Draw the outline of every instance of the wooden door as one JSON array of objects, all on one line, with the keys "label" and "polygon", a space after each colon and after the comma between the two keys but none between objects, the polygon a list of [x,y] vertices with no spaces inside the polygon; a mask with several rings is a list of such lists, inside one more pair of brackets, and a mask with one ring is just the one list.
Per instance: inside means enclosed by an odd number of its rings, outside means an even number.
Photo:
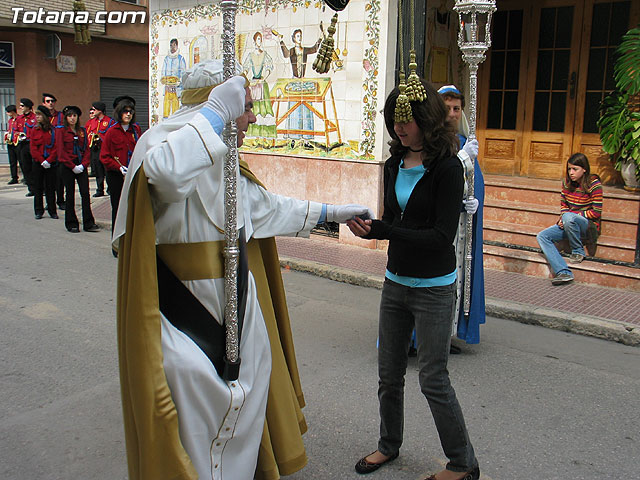
[{"label": "wooden door", "polygon": [[573,147],[574,119],[576,108],[577,69],[579,65],[582,11],[575,0],[541,0],[533,11],[532,22],[535,34],[532,39],[532,49],[528,71],[525,95],[524,147],[520,175],[541,178],[557,178],[562,175],[564,160],[570,156]]},{"label": "wooden door", "polygon": [[478,137],[483,147],[481,160],[484,171],[491,173],[558,179],[562,177],[566,158],[575,151],[583,151],[604,169],[608,161],[602,153],[595,123],[599,103],[612,87],[613,53],[621,35],[638,19],[640,3],[627,0],[499,0],[492,28],[492,48],[479,74]]}]

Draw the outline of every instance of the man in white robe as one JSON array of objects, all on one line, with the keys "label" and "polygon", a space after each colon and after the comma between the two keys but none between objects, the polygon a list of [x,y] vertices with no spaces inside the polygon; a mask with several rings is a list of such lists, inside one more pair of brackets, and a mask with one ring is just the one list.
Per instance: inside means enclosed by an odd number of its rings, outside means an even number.
[{"label": "man in white robe", "polygon": [[[264,248],[254,247],[258,241],[279,235],[307,236],[314,226],[324,221],[344,222],[358,214],[374,215],[368,208],[356,205],[330,205],[284,197],[268,192],[244,167],[238,169],[237,202],[237,228],[245,227],[250,267],[246,308],[240,346],[241,367],[238,380],[226,382],[218,374],[210,360],[189,336],[177,328],[157,309],[154,245],[172,271],[218,322],[224,321],[224,279],[220,272],[206,276],[177,272],[184,267],[198,270],[205,261],[200,253],[211,253],[210,245],[220,245],[224,237],[224,207],[223,164],[227,148],[220,137],[223,125],[236,118],[239,147],[249,124],[255,122],[250,94],[243,77],[235,77],[210,89],[221,82],[222,64],[218,60],[196,65],[183,78],[185,93],[208,86],[210,93],[203,104],[184,107],[163,123],[149,130],[138,142],[124,186],[112,242],[120,250],[118,281],[118,334],[122,392],[130,479],[182,479],[249,480],[254,478],[275,479],[300,469],[307,463],[300,435],[307,429],[299,408],[304,406],[287,319],[274,330],[272,316],[286,316],[286,307],[266,300],[282,289],[281,280],[269,272]],[[221,263],[220,251],[216,249],[210,258]]]}]

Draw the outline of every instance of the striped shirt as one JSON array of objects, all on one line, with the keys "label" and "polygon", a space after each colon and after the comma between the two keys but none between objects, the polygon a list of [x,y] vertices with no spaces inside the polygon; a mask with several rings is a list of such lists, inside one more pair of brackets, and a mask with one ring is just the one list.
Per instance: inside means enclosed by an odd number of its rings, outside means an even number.
[{"label": "striped shirt", "polygon": [[561,213],[572,212],[580,215],[594,222],[600,232],[600,226],[603,201],[603,194],[602,185],[597,175],[592,175],[590,184],[587,191],[583,190],[579,185],[572,193],[564,178],[563,182],[561,196]]}]

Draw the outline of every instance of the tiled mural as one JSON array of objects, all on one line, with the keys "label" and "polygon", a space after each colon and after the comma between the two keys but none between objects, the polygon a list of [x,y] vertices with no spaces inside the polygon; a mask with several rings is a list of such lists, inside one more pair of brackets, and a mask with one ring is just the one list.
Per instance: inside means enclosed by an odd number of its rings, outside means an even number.
[{"label": "tiled mural", "polygon": [[[377,112],[381,107],[378,89],[380,28],[380,0],[352,0],[347,9],[339,13],[331,68],[327,74],[318,74],[312,68],[319,46],[327,31],[334,13],[320,1],[298,0],[241,0],[236,18],[236,56],[251,82],[251,89],[258,121],[248,132],[243,151],[273,154],[368,160],[373,159],[376,137],[375,123]],[[180,78],[185,69],[200,61],[212,58],[222,58],[222,17],[219,5],[209,4],[151,12],[150,42],[151,54],[150,70],[151,120],[154,125],[179,108]]]}]

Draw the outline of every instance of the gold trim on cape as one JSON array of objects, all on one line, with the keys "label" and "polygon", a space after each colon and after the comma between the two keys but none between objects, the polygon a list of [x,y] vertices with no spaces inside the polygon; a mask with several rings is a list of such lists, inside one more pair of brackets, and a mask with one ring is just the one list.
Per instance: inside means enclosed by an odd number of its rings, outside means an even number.
[{"label": "gold trim on cape", "polygon": [[[199,478],[179,439],[177,414],[162,366],[161,325],[157,291],[155,229],[147,180],[142,166],[133,180],[130,190],[126,232],[120,240],[118,278],[118,343],[122,397],[130,480],[190,480]],[[303,468],[307,462],[302,436],[307,427],[302,410],[305,404],[299,376],[275,239],[250,239],[247,245],[250,270],[256,283],[258,299],[270,340],[272,367],[265,419],[255,476],[255,480],[277,480],[282,475],[289,475]],[[171,258],[178,251],[193,259],[205,248],[212,250],[206,254],[211,276],[215,273],[217,259],[221,258],[222,242],[205,242],[201,244],[168,247],[159,245],[162,257],[171,268],[181,262]],[[241,174],[259,185],[263,186],[248,168],[246,162],[240,161]],[[192,278],[204,274],[198,266],[195,271],[187,269],[180,273]]]}]

